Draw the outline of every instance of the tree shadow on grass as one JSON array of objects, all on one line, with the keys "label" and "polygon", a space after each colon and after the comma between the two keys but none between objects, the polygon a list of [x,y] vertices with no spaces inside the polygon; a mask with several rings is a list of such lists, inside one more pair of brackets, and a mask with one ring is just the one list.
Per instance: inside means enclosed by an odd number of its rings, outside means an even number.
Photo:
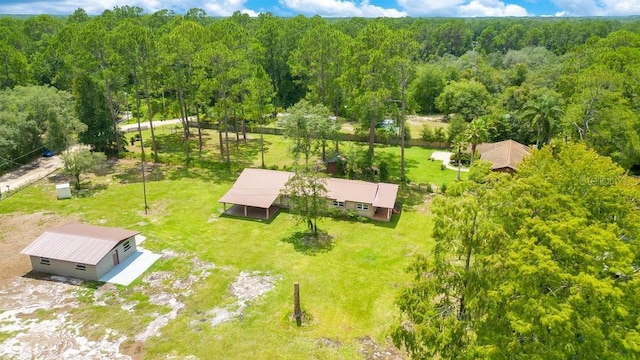
[{"label": "tree shadow on grass", "polygon": [[[130,167],[123,169],[118,173],[114,175],[113,174],[113,178],[119,181],[123,184],[137,183],[142,182],[142,172],[141,167],[139,162],[136,166]],[[164,168],[160,164],[156,164],[148,162],[145,162],[145,181],[149,182],[156,181],[160,181],[166,179],[166,172]]]},{"label": "tree shadow on grass", "polygon": [[[399,180],[401,172],[400,165],[400,157],[399,148],[395,146],[388,145],[384,147],[398,148],[398,152],[384,151],[377,151],[375,155],[376,159],[375,163],[376,162],[380,163],[384,162],[386,164],[390,179]],[[410,159],[405,156],[405,175],[407,178],[411,168],[416,168],[418,165],[418,161]],[[383,146],[378,145],[377,150]]]},{"label": "tree shadow on grass", "polygon": [[305,255],[313,256],[320,253],[324,253],[332,250],[334,246],[333,236],[329,235],[326,231],[318,230],[318,235],[315,237],[307,231],[299,231],[286,238],[282,239],[283,242],[292,244],[295,250],[304,254]]},{"label": "tree shadow on grass", "polygon": [[171,180],[177,180],[185,178],[196,178],[204,180],[211,181],[218,183],[228,182],[232,182],[236,180],[238,176],[238,172],[231,168],[226,163],[202,156],[202,157],[192,159],[189,166],[181,166],[172,168],[169,172],[167,178]]},{"label": "tree shadow on grass", "polygon": [[380,227],[394,229],[397,227],[400,217],[402,213],[402,204],[397,205],[398,213],[396,213],[392,214],[390,221],[386,222],[380,221],[372,221],[372,222],[376,227]]},{"label": "tree shadow on grass", "polygon": [[95,290],[106,284],[103,282],[76,278],[63,275],[58,275],[31,270],[23,275],[21,276],[24,278],[47,281],[55,283],[61,283]]},{"label": "tree shadow on grass", "polygon": [[406,209],[410,208],[414,206],[419,205],[423,203],[428,193],[427,188],[419,184],[415,184],[405,184],[400,187],[398,194],[398,200],[403,206]]},{"label": "tree shadow on grass", "polygon": [[82,182],[80,189],[73,189],[73,193],[79,198],[86,198],[91,197],[99,192],[107,189],[107,185],[102,183],[92,184],[89,182]]},{"label": "tree shadow on grass", "polygon": [[[165,179],[176,180],[184,178],[198,178],[218,182],[234,182],[242,169],[253,166],[260,153],[260,139],[247,139],[246,144],[242,137],[238,143],[233,132],[229,134],[229,149],[230,165],[226,163],[226,154],[221,154],[218,141],[217,133],[204,132],[203,137],[204,147],[202,151],[198,151],[198,136],[192,132],[190,140],[190,160],[188,165],[186,164],[185,149],[182,133],[170,134],[161,134],[156,136],[156,142],[159,153],[160,162],[165,165],[162,179],[150,177],[149,181]],[[128,174],[118,176],[126,182],[141,182],[140,169],[128,171]],[[145,147],[150,147],[150,142],[145,141]],[[265,140],[265,151],[270,143]]]}]

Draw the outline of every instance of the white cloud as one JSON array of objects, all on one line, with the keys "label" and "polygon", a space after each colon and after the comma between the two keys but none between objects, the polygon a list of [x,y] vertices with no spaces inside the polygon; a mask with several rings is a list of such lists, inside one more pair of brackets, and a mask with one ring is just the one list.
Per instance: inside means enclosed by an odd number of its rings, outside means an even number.
[{"label": "white cloud", "polygon": [[640,1],[636,0],[551,0],[560,10],[555,16],[619,16],[640,15]]},{"label": "white cloud", "polygon": [[235,11],[239,11],[247,14],[250,16],[256,16],[259,14],[252,10],[244,8],[244,4],[245,4],[247,0],[220,0],[208,2],[204,4],[203,9],[208,15],[213,16],[231,16]]},{"label": "white cloud", "polygon": [[452,0],[448,1],[436,0],[398,0],[398,4],[411,16],[434,16],[467,17],[490,17],[513,16],[525,16],[529,15],[526,9],[518,5],[508,4],[499,0]]},{"label": "white cloud", "polygon": [[359,3],[354,1],[340,0],[279,0],[279,3],[291,11],[307,15],[319,15],[329,17],[351,17],[355,16],[364,17],[400,17],[407,16],[407,13],[396,9],[385,8],[369,4],[369,0],[364,0]]},{"label": "white cloud", "polygon": [[528,14],[526,9],[520,6],[511,4],[508,5],[501,1],[497,0],[473,0],[467,4],[459,7],[459,15],[467,17],[491,17],[514,16],[527,16]]}]

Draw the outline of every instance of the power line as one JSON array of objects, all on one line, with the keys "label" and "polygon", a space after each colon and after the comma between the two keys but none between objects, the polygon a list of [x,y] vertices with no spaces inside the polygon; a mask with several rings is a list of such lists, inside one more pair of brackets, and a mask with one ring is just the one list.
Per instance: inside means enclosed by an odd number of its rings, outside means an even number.
[{"label": "power line", "polygon": [[19,165],[24,165],[24,164],[16,162],[15,160],[17,160],[28,155],[32,154],[45,148],[46,147],[42,146],[30,152],[17,157],[13,159],[7,159],[1,156],[0,155],[0,159],[1,159],[7,162],[12,163]]}]

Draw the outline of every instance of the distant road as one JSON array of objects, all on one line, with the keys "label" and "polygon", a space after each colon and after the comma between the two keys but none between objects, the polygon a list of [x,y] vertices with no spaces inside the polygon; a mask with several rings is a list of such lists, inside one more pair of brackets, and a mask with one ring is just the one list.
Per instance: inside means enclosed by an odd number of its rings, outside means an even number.
[{"label": "distant road", "polygon": [[[167,120],[157,120],[153,121],[153,125],[154,129],[158,127],[163,126],[181,124],[181,119],[169,119]],[[130,132],[135,131],[139,128],[137,123],[135,124],[120,124],[119,127],[121,130],[127,133]],[[150,128],[150,123],[147,121],[140,123],[141,129],[145,130]],[[193,120],[191,117],[189,120]]]},{"label": "distant road", "polygon": [[36,181],[41,179],[54,172],[63,166],[62,159],[58,155],[46,158],[41,157],[28,164],[24,165],[17,169],[5,174],[0,177],[0,193],[4,194],[0,198],[5,196],[7,191],[11,192],[15,191]]}]

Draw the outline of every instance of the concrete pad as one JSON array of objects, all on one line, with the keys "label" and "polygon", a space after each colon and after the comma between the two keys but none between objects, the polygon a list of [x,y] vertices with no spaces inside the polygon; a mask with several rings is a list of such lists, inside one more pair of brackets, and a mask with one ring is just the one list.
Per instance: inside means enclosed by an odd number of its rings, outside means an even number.
[{"label": "concrete pad", "polygon": [[[457,166],[455,164],[451,164],[451,158],[453,155],[453,153],[449,152],[438,151],[434,151],[430,157],[430,159],[439,160],[437,161],[442,161],[442,163],[447,169],[454,170],[458,170]],[[470,168],[463,167],[459,170],[463,172],[468,172]]]},{"label": "concrete pad", "polygon": [[162,256],[154,253],[145,249],[138,248],[136,252],[115,267],[101,278],[99,280],[103,282],[107,282],[127,286],[143,273]]},{"label": "concrete pad", "polygon": [[438,151],[434,151],[430,157],[432,159],[442,161],[447,163],[448,164],[453,153],[449,152]]}]

